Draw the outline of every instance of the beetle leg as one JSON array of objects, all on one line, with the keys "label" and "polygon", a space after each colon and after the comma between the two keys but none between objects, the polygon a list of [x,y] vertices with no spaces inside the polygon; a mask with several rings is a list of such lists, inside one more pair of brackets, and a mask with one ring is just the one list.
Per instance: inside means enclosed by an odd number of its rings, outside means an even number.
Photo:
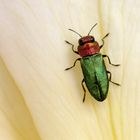
[{"label": "beetle leg", "polygon": [[109,62],[109,64],[113,65],[114,66],[120,66],[120,64],[112,64],[110,59],[109,56],[105,55],[103,55],[103,57],[107,57]]},{"label": "beetle leg", "polygon": [[104,45],[104,40],[109,34],[108,32],[102,39],[103,44],[100,46],[100,50]]},{"label": "beetle leg", "polygon": [[66,70],[68,70],[74,67],[75,67],[76,63],[76,62],[81,60],[81,58],[77,58],[79,59],[76,59],[73,65],[73,66],[70,67],[65,69]]},{"label": "beetle leg", "polygon": [[112,81],[111,82],[112,75],[110,71],[107,71],[108,74],[110,74],[109,79],[110,82],[118,86],[120,86],[120,84],[116,83]]},{"label": "beetle leg", "polygon": [[83,83],[85,82],[84,78],[81,83],[82,87],[84,91],[83,102],[85,101],[86,94],[86,90]]},{"label": "beetle leg", "polygon": [[76,52],[74,49],[74,45],[69,42],[65,40],[66,43],[72,46],[72,51],[77,54],[79,54],[77,50]]}]

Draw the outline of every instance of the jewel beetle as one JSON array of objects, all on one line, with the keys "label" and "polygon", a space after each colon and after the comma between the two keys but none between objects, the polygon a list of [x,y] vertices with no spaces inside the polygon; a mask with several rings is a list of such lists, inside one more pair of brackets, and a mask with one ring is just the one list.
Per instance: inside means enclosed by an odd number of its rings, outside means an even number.
[{"label": "jewel beetle", "polygon": [[77,50],[79,51],[74,50],[74,45],[71,43],[67,41],[64,41],[68,44],[71,45],[72,49],[73,52],[81,56],[79,57],[81,58],[76,59],[74,63],[71,67],[64,69],[67,70],[68,70],[74,67],[75,66],[77,61],[80,61],[81,66],[84,78],[83,79],[81,83],[82,87],[84,91],[83,102],[85,101],[86,92],[86,88],[84,86],[84,81],[85,83],[87,88],[90,93],[96,100],[101,102],[105,100],[107,96],[108,92],[109,85],[109,81],[116,85],[120,86],[121,85],[110,80],[112,75],[111,72],[107,70],[104,61],[103,57],[104,58],[106,57],[111,65],[116,66],[120,66],[120,64],[112,64],[108,55],[103,55],[100,53],[100,49],[104,46],[104,40],[109,34],[108,32],[102,39],[102,45],[99,45],[97,41],[96,42],[94,36],[90,35],[90,34],[92,30],[97,24],[97,22],[90,30],[87,36],[82,36],[77,32],[71,29],[68,29],[71,31],[75,33],[80,36],[80,40],[79,38],[78,43],[79,44]]}]

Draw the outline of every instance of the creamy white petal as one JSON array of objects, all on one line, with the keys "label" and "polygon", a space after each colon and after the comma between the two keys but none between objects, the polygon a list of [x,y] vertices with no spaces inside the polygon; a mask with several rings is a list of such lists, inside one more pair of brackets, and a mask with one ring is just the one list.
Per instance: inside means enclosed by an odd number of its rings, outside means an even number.
[{"label": "creamy white petal", "polygon": [[[41,137],[42,140],[54,140],[58,139],[65,140],[85,140],[89,139],[96,140],[139,140],[140,136],[139,132],[140,126],[140,121],[139,117],[140,113],[139,93],[140,89],[139,84],[140,51],[139,46],[139,29],[140,15],[139,10],[140,2],[137,0],[120,1],[111,0],[113,1],[74,0],[56,1],[52,0],[28,1],[27,0],[21,1],[16,0],[12,1],[8,0],[2,2],[0,9],[1,22],[0,25],[0,50],[1,56],[8,70],[12,76],[15,82],[14,84],[18,87],[21,96],[26,103],[26,109],[30,111],[34,127],[37,128],[38,132],[33,132]],[[104,102],[100,103],[94,100],[88,92],[84,105],[82,102],[83,92],[80,83],[83,78],[79,64],[72,70],[65,72],[64,69],[72,65],[74,61],[78,56],[72,53],[71,49],[68,45],[64,43],[64,40],[68,40],[77,46],[77,40],[79,39],[77,35],[67,30],[68,28],[72,28],[81,34],[86,35],[91,27],[94,23],[98,23],[98,25],[92,32],[92,33],[101,45],[101,39],[106,33],[110,33],[109,37],[105,40],[105,45],[101,53],[109,55],[113,63],[119,63],[122,65],[116,68],[109,65],[106,60],[107,67],[112,73],[112,80],[121,84],[121,88],[111,84],[110,83],[109,96]]]}]

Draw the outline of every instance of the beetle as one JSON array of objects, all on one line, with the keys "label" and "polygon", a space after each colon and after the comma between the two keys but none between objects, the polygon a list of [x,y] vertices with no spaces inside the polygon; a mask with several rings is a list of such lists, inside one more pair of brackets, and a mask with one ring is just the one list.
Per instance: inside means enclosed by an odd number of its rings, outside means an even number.
[{"label": "beetle", "polygon": [[66,43],[70,45],[71,45],[72,49],[73,52],[81,56],[81,57],[75,60],[74,64],[70,67],[65,69],[65,70],[69,70],[74,67],[75,67],[77,61],[80,61],[81,66],[84,78],[83,79],[81,83],[82,87],[84,91],[83,102],[85,101],[86,93],[86,89],[84,86],[84,81],[85,83],[87,88],[90,93],[96,100],[101,102],[105,100],[108,94],[109,82],[109,81],[114,84],[118,86],[120,86],[120,84],[116,83],[111,80],[112,75],[110,71],[107,70],[104,61],[103,57],[104,58],[106,57],[111,65],[116,66],[120,66],[120,64],[112,64],[108,55],[103,55],[100,53],[100,49],[104,46],[104,40],[109,34],[108,32],[102,39],[102,45],[99,46],[98,42],[96,41],[95,40],[94,36],[90,35],[90,34],[92,30],[97,24],[97,22],[89,31],[87,36],[83,36],[81,35],[77,32],[71,29],[68,29],[71,31],[75,33],[80,36],[80,40],[79,38],[78,43],[79,44],[77,50],[79,51],[74,50],[74,45],[68,41],[65,40]]}]

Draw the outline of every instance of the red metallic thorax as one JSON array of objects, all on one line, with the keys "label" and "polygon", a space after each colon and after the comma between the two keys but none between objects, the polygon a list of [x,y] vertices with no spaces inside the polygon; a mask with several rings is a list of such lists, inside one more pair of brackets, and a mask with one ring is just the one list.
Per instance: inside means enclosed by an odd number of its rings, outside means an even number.
[{"label": "red metallic thorax", "polygon": [[99,45],[96,41],[92,43],[87,43],[81,46],[78,46],[78,51],[80,56],[82,57],[90,55],[95,55],[93,54],[99,53],[100,49]]}]

